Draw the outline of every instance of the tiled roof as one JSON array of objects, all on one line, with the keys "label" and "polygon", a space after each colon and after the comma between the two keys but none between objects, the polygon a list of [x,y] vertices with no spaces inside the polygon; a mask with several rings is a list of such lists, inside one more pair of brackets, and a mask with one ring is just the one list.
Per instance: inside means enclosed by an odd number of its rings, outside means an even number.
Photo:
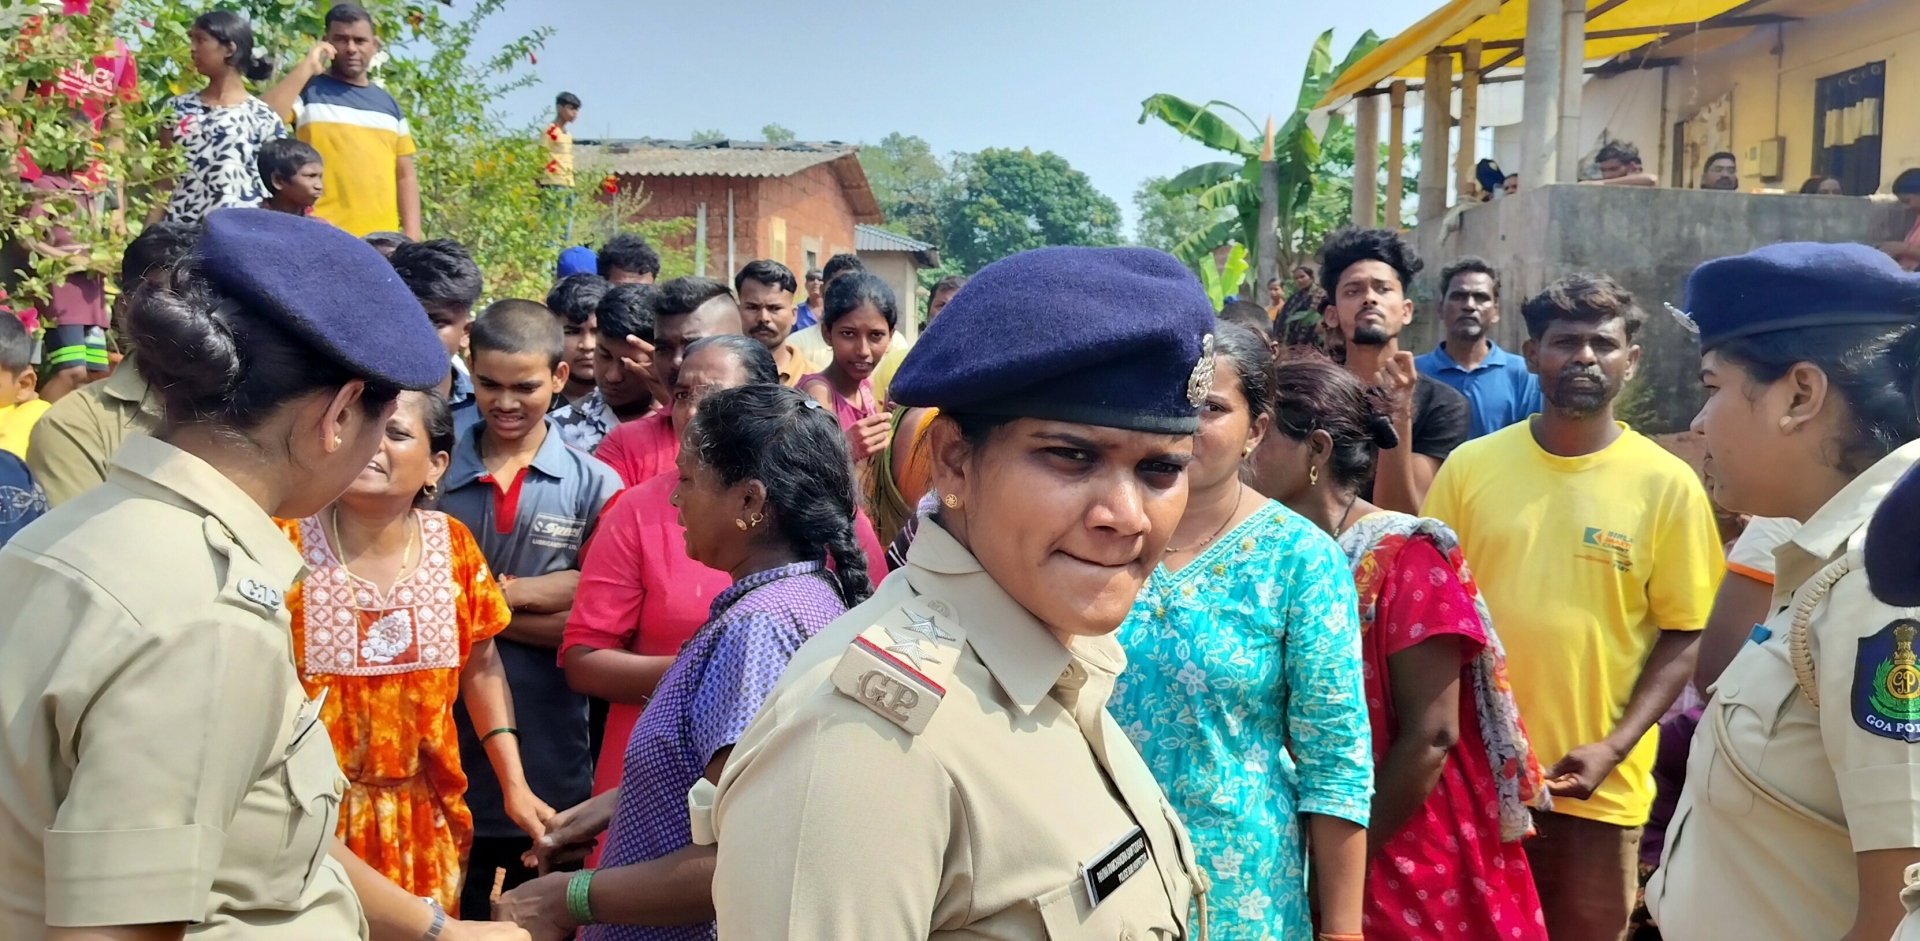
[{"label": "tiled roof", "polygon": [[873,225],[860,224],[856,226],[856,251],[887,251],[920,252],[935,249],[934,245],[916,240]]},{"label": "tiled roof", "polygon": [[857,222],[883,223],[883,214],[857,158],[858,146],[839,142],[792,142],[781,144],[726,139],[698,142],[644,138],[613,140],[579,140],[575,142],[576,163],[584,169],[621,176],[656,177],[664,176],[701,177],[777,178],[790,176],[823,164],[829,166],[847,198]]},{"label": "tiled roof", "polygon": [[816,143],[796,142],[772,145],[763,142],[726,140],[695,142],[644,138],[640,139],[576,142],[579,163],[596,165],[616,175],[774,177],[790,176],[813,166],[858,153],[855,146],[836,142]]}]

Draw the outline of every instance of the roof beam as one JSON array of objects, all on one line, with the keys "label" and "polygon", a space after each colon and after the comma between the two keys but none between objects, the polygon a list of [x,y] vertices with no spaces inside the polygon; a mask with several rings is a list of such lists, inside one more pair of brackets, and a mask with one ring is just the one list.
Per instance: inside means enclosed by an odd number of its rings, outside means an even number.
[{"label": "roof beam", "polygon": [[[1606,30],[1590,30],[1585,35],[1588,40],[1651,36],[1668,37],[1715,29],[1738,28],[1796,22],[1800,18],[1774,14],[1763,14],[1753,16],[1723,17],[1699,22],[1630,27]],[[1500,49],[1521,50],[1524,46],[1524,38],[1488,40],[1482,43],[1482,49]],[[1435,48],[1434,52],[1458,54],[1464,51],[1464,45],[1443,45]],[[1495,65],[1482,70],[1483,74],[1510,61],[1504,56]]]}]

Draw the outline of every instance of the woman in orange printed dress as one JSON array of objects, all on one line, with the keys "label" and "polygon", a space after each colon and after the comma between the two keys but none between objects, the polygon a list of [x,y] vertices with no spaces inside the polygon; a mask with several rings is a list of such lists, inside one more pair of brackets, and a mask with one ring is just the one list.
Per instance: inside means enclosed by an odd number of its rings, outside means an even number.
[{"label": "woman in orange printed dress", "polygon": [[310,573],[287,597],[299,670],[310,696],[324,696],[322,714],[350,787],[341,804],[339,836],[356,855],[406,889],[455,910],[473,832],[454,724],[453,705],[462,694],[475,728],[493,730],[485,740],[490,762],[505,792],[507,814],[537,839],[553,811],[533,795],[523,776],[508,684],[491,640],[510,620],[510,611],[470,531],[446,514],[415,507],[431,494],[448,464],[454,433],[448,405],[435,393],[402,393],[381,448],[344,495],[314,517],[280,524],[301,551]]}]

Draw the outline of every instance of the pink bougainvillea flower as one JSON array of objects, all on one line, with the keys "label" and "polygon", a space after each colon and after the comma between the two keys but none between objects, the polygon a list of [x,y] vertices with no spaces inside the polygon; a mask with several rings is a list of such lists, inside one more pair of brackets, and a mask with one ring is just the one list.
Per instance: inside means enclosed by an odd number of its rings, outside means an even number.
[{"label": "pink bougainvillea flower", "polygon": [[91,0],[62,0],[62,14],[72,16],[84,16],[90,14]]}]

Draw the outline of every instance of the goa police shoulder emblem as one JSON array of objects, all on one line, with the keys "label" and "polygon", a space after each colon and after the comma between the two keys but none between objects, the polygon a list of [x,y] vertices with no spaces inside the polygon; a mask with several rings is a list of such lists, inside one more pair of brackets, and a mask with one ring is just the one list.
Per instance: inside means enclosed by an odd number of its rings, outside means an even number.
[{"label": "goa police shoulder emblem", "polygon": [[854,639],[830,677],[836,689],[914,735],[923,732],[943,698],[961,653],[963,635],[945,602],[914,600],[883,615],[875,625]]},{"label": "goa police shoulder emblem", "polygon": [[1204,405],[1212,387],[1215,373],[1214,355],[1215,347],[1215,337],[1210,333],[1203,337],[1201,353],[1189,377],[1186,392],[1190,406],[1197,408]]},{"label": "goa police shoulder emblem", "polygon": [[1920,621],[1904,618],[1893,621],[1877,633],[1859,640],[1851,700],[1853,718],[1860,727],[1875,735],[1920,744],[1920,670],[1913,647],[1916,634],[1920,634]]}]

